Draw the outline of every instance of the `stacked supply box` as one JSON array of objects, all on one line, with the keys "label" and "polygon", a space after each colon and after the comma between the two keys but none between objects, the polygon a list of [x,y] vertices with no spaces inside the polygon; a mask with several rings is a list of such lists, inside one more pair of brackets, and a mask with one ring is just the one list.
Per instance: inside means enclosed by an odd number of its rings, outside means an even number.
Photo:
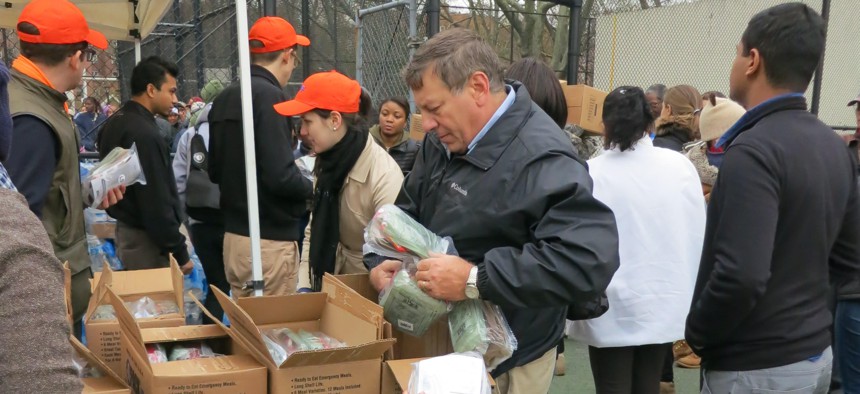
[{"label": "stacked supply box", "polygon": [[568,116],[567,123],[577,125],[584,129],[593,133],[599,134],[603,133],[602,113],[604,101],[607,95],[607,93],[586,85],[567,85],[565,81],[560,81],[564,93],[568,108]]},{"label": "stacked supply box", "polygon": [[[232,299],[212,286],[212,292],[218,299],[231,323],[228,333],[247,347],[254,357],[269,368],[269,393],[316,393],[335,392],[345,394],[380,393],[383,354],[390,350],[394,339],[381,339],[382,325],[379,313],[366,308],[370,303],[354,293],[333,289],[333,281],[325,280],[323,286],[323,292],[303,294]],[[275,358],[278,353],[272,350],[271,330],[289,329],[293,332],[305,332],[322,333],[326,336],[341,342],[341,346],[314,350],[301,350],[292,352],[282,361]]]},{"label": "stacked supply box", "polygon": [[183,394],[187,393],[204,394],[252,393],[265,393],[267,372],[265,367],[255,360],[244,346],[234,341],[221,326],[211,325],[147,328],[142,328],[121,300],[109,290],[109,298],[116,311],[121,330],[122,364],[125,370],[126,380],[134,393],[163,394]]},{"label": "stacked supply box", "polygon": [[182,273],[175,260],[171,256],[169,268],[132,271],[113,271],[106,265],[103,271],[94,275],[93,292],[84,321],[87,345],[90,350],[118,375],[124,376],[125,372],[121,362],[120,325],[116,318],[116,311],[108,297],[108,288],[122,300],[136,310],[136,317],[139,325],[144,328],[165,327],[177,327],[185,324],[185,314],[182,294],[183,286]]}]

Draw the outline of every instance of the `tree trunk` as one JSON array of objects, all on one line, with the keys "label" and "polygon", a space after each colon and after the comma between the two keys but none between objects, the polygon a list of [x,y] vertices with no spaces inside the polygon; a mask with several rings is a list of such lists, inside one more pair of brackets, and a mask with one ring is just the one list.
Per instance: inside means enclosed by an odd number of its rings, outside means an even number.
[{"label": "tree trunk", "polygon": [[570,19],[569,17],[571,13],[569,7],[561,7],[558,20],[559,21],[555,31],[552,58],[550,65],[553,70],[559,75],[563,75],[563,71],[567,63],[568,36]]}]

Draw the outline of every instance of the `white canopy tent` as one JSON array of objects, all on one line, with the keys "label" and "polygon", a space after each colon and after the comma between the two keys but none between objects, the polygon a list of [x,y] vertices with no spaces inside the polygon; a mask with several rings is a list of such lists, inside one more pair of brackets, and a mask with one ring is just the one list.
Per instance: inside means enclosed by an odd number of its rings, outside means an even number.
[{"label": "white canopy tent", "polygon": [[[80,8],[91,28],[104,34],[108,40],[135,41],[135,57],[137,62],[141,58],[140,41],[152,32],[172,4],[174,0],[70,0]],[[248,36],[247,5],[245,1],[236,1],[236,10],[241,88],[247,187],[249,211],[253,281],[249,284],[254,290],[254,296],[263,296],[263,280],[260,247],[259,214],[258,202],[253,114],[251,102],[250,67]],[[15,28],[20,13],[29,0],[6,0],[0,7],[0,28]]]},{"label": "white canopy tent", "polygon": [[[152,32],[172,4],[173,0],[71,0],[83,13],[90,27],[104,34],[110,40],[133,41],[137,38],[143,39]],[[0,27],[14,29],[19,15],[29,0],[5,0],[0,6]]]}]

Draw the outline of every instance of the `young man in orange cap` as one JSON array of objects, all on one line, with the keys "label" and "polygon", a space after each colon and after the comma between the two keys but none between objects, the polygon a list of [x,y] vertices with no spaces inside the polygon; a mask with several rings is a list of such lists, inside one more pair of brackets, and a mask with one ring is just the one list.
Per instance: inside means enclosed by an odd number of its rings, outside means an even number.
[{"label": "young man in orange cap", "polygon": [[[31,210],[42,220],[59,261],[69,261],[72,272],[72,301],[76,335],[80,337],[80,320],[87,306],[90,295],[89,279],[91,275],[84,221],[79,164],[79,137],[69,116],[66,92],[80,86],[84,69],[94,61],[96,53],[90,46],[106,49],[108,44],[104,35],[89,28],[81,11],[68,0],[34,0],[25,6],[18,20],[17,31],[20,41],[21,54],[12,64],[10,86],[10,109],[14,122],[12,140],[15,148],[4,163],[12,180],[27,200]],[[121,198],[125,188],[119,188],[110,192],[100,208],[115,204]]]},{"label": "young man in orange cap", "polygon": [[[297,245],[301,232],[300,222],[312,193],[311,181],[302,176],[294,161],[291,145],[291,128],[286,118],[276,113],[273,105],[287,100],[282,90],[286,86],[297,64],[296,45],[309,46],[309,38],[297,34],[287,21],[278,17],[263,17],[254,24],[249,33],[251,64],[251,81],[258,184],[258,193],[264,288],[265,295],[289,294],[296,291],[298,262],[299,258]],[[220,186],[220,202],[226,232],[224,238],[224,266],[234,297],[250,296],[259,283],[246,286],[252,279],[249,227],[241,105],[241,91],[238,83],[233,83],[214,100],[209,116],[210,127],[209,174],[212,181]]]}]

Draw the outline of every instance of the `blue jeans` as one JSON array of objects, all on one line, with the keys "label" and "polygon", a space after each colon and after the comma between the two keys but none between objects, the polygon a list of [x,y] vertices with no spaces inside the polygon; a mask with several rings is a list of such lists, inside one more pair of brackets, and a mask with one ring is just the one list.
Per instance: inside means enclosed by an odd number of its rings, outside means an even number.
[{"label": "blue jeans", "polygon": [[853,393],[860,393],[860,300],[847,300],[838,302],[836,311],[835,330],[835,334],[836,354],[839,359],[839,365],[844,391],[846,394]]}]

